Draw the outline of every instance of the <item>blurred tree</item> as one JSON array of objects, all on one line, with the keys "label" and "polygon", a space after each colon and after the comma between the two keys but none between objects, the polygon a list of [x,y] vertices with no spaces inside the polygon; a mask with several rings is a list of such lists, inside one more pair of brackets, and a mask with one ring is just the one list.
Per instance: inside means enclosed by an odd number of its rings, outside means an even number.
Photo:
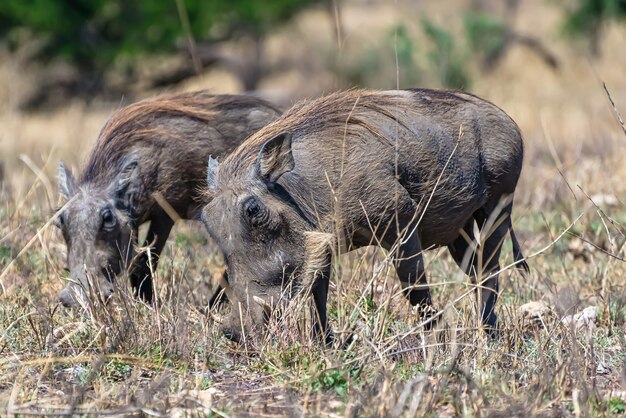
[{"label": "blurred tree", "polygon": [[231,39],[249,39],[254,49],[244,65],[238,64],[236,69],[245,89],[254,89],[262,73],[260,62],[263,37],[278,25],[288,20],[304,7],[321,0],[274,0],[266,2],[255,0],[143,0],[139,1],[117,0],[1,0],[0,5],[0,36],[13,50],[24,44],[36,42],[38,46],[30,58],[46,62],[59,57],[74,66],[80,76],[66,87],[76,89],[74,93],[89,96],[105,88],[105,73],[113,67],[127,69],[126,83],[134,83],[133,70],[136,63],[148,54],[167,54],[181,51],[181,43],[187,40],[187,51],[193,55],[194,65],[154,81],[158,85],[179,81],[196,73],[200,68],[225,58],[215,52],[214,44]]},{"label": "blurred tree", "polygon": [[609,20],[626,18],[626,0],[575,0],[575,6],[568,13],[565,23],[565,27],[566,33],[579,36],[581,35],[589,38],[592,53],[597,55],[600,51],[599,44],[603,23]]},{"label": "blurred tree", "polygon": [[502,20],[483,12],[478,13],[472,12],[465,15],[464,22],[466,37],[470,49],[481,58],[483,68],[487,70],[495,68],[508,50],[514,45],[518,44],[526,47],[537,55],[549,66],[556,69],[559,65],[557,57],[543,44],[540,39],[533,36],[514,31],[509,25]]}]

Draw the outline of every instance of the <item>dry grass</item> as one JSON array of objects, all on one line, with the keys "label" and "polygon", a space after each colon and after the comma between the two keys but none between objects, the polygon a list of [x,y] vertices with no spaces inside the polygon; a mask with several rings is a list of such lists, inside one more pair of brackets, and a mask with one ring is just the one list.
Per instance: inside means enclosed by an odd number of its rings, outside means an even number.
[{"label": "dry grass", "polygon": [[[56,297],[64,284],[62,237],[52,228],[44,228],[56,199],[53,172],[61,156],[73,165],[84,156],[114,106],[75,104],[43,115],[18,112],[15,98],[24,79],[18,62],[0,66],[3,102],[0,106],[0,158],[6,169],[0,192],[0,414],[57,415],[61,414],[236,416],[616,416],[626,409],[626,349],[624,340],[626,303],[626,139],[599,80],[605,81],[618,110],[626,114],[626,56],[619,54],[626,37],[624,26],[610,26],[603,42],[604,55],[597,59],[581,57],[581,49],[566,42],[553,29],[558,17],[548,1],[523,1],[515,25],[548,41],[563,63],[555,74],[523,49],[512,50],[499,69],[485,77],[477,77],[473,91],[499,104],[519,123],[526,138],[526,161],[516,199],[514,224],[526,255],[537,254],[529,260],[532,272],[527,279],[509,268],[501,274],[501,295],[497,308],[503,325],[501,337],[493,341],[478,329],[476,308],[471,285],[444,250],[429,252],[426,261],[436,305],[444,310],[444,328],[436,333],[423,333],[416,315],[401,296],[388,258],[380,251],[368,250],[341,256],[335,263],[336,276],[329,300],[330,321],[342,347],[324,348],[311,339],[305,323],[309,307],[271,323],[267,340],[255,346],[236,346],[224,339],[203,311],[222,261],[197,225],[177,224],[157,273],[158,304],[149,307],[130,299],[123,279],[114,303],[83,313],[59,308]],[[412,2],[398,2],[397,7],[351,1],[343,11],[346,54],[378,30],[362,31],[369,21],[380,17],[377,28],[382,31],[404,16],[420,16]],[[306,51],[306,63],[327,53],[334,41],[330,35],[314,45],[308,29],[330,30],[325,14],[312,11],[269,42],[275,60],[286,50],[296,62],[301,51]],[[311,76],[304,70],[266,79],[263,87],[269,96],[295,98],[333,89],[333,77],[321,70],[318,84],[301,81]],[[560,317],[588,306],[599,308],[595,329],[563,326]],[[530,321],[516,310],[525,302],[543,300],[551,309],[538,321]],[[452,8],[442,6],[427,6],[436,20],[455,22]],[[223,75],[207,75],[186,87],[218,86]],[[511,263],[510,244],[505,243],[503,266]],[[287,49],[284,43],[298,40],[307,48]],[[322,68],[322,57],[311,68]]]}]

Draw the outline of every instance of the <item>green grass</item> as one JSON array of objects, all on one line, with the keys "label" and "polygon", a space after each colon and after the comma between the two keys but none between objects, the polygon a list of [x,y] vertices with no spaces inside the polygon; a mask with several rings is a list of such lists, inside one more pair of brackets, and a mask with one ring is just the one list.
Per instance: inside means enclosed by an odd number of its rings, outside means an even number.
[{"label": "green grass", "polygon": [[[57,232],[45,232],[46,246],[35,245],[20,258],[2,279],[8,290],[0,298],[0,408],[17,413],[58,412],[72,407],[78,415],[87,411],[120,411],[134,414],[138,407],[164,414],[179,410],[213,416],[264,413],[282,415],[300,411],[309,415],[400,416],[453,414],[459,416],[487,415],[496,411],[527,415],[587,413],[591,416],[618,416],[625,413],[620,381],[626,355],[623,344],[625,305],[623,278],[626,266],[589,246],[586,259],[572,257],[570,242],[579,238],[566,236],[529,262],[533,271],[528,279],[513,271],[503,272],[498,312],[503,326],[500,338],[490,340],[478,326],[472,291],[444,313],[445,330],[428,334],[416,325],[420,322],[398,291],[395,279],[382,252],[339,257],[335,263],[337,281],[329,299],[330,318],[339,342],[356,335],[356,340],[345,346],[324,347],[310,337],[308,317],[303,310],[272,324],[269,337],[254,345],[240,346],[225,339],[214,322],[201,312],[210,294],[212,271],[221,269],[222,260],[193,223],[178,225],[159,265],[157,280],[159,302],[154,308],[132,300],[123,277],[115,302],[90,314],[60,308],[55,300],[63,284],[62,258],[51,250],[63,247]],[[545,318],[545,327],[527,324],[516,312],[516,307],[528,301],[542,299],[554,307],[560,287],[574,286],[581,306],[598,305],[597,327],[591,333],[581,330],[574,334],[561,324],[558,312]],[[467,281],[444,251],[427,253],[426,259],[435,302],[440,308],[467,290]],[[551,242],[570,223],[557,212],[526,217],[516,224],[519,235],[536,237],[532,248],[525,242],[527,255]],[[18,234],[8,235],[0,248],[0,257],[5,267],[40,225],[20,216],[3,226],[5,235],[17,224],[25,225]],[[590,212],[574,226],[577,234],[597,243],[607,239],[615,231],[604,227],[596,212]],[[511,261],[509,242],[504,245],[504,264]],[[9,196],[3,206],[11,208],[17,200]],[[372,281],[374,287],[363,293],[364,284]],[[26,214],[42,220],[43,214]]]}]

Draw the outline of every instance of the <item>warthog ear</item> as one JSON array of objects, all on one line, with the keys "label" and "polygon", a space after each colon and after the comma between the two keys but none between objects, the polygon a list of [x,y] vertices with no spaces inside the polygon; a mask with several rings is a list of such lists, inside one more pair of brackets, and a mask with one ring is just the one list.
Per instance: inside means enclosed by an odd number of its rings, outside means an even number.
[{"label": "warthog ear", "polygon": [[211,156],[209,156],[207,170],[207,183],[208,187],[211,191],[215,191],[217,186],[216,179],[217,172],[219,167],[219,163],[217,159],[215,159]]},{"label": "warthog ear", "polygon": [[114,195],[125,208],[133,208],[136,203],[137,196],[140,190],[139,167],[136,159],[132,158],[127,161],[118,175],[116,180],[113,184],[114,191]]},{"label": "warthog ear", "polygon": [[262,178],[270,182],[276,182],[283,174],[292,170],[295,164],[292,153],[291,144],[291,134],[286,131],[265,142],[260,152],[257,163],[257,172]]},{"label": "warthog ear", "polygon": [[59,191],[61,198],[67,200],[74,195],[75,187],[75,181],[73,176],[71,172],[67,169],[61,160],[58,167],[58,185]]}]

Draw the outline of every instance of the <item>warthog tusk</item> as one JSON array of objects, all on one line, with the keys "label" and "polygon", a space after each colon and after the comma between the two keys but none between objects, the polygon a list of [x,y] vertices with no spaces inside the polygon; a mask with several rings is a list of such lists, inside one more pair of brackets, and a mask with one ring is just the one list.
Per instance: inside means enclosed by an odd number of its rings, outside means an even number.
[{"label": "warthog tusk", "polygon": [[268,317],[271,316],[272,310],[270,305],[263,299],[257,296],[253,296],[253,300],[259,305],[262,307],[265,313]]}]

